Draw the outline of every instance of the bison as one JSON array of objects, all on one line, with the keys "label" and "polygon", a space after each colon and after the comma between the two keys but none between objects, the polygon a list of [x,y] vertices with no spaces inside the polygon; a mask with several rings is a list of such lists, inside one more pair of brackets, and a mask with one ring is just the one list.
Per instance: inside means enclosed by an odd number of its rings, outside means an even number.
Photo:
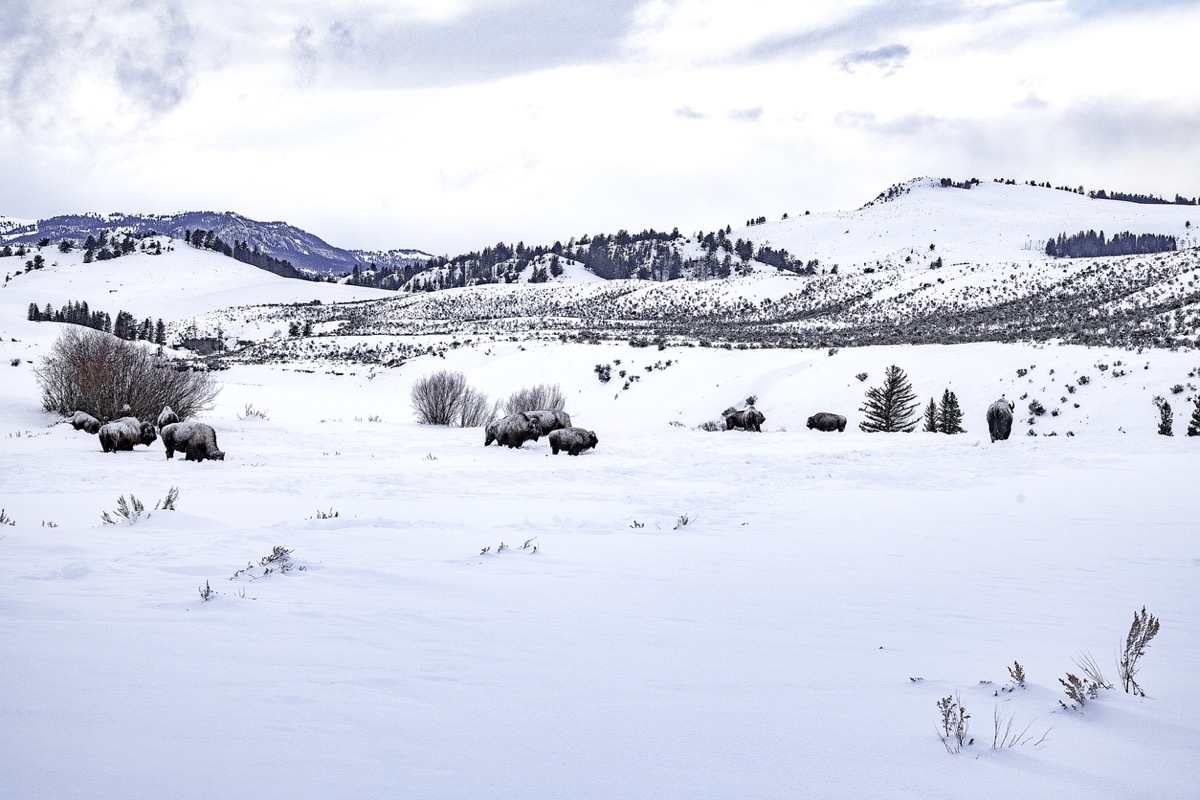
[{"label": "bison", "polygon": [[156,423],[160,431],[166,426],[180,421],[178,414],[168,405],[163,408],[158,417]]},{"label": "bison", "polygon": [[224,452],[218,449],[215,431],[209,424],[193,421],[167,424],[161,432],[168,459],[172,458],[176,450],[185,454],[185,460],[202,461],[206,459],[217,460],[224,460]]},{"label": "bison", "polygon": [[568,428],[572,426],[571,418],[567,412],[560,410],[536,410],[534,411],[523,412],[527,418],[537,420],[544,435],[556,430]]},{"label": "bison", "polygon": [[485,429],[485,447],[490,445],[494,440],[501,446],[506,446],[510,448],[519,448],[528,440],[537,441],[543,433],[541,426],[537,419],[532,418],[524,412],[510,415],[488,424]]},{"label": "bison", "polygon": [[121,418],[100,427],[98,433],[103,452],[132,451],[136,444],[151,445],[158,437],[153,423],[140,421],[135,417],[130,416]]},{"label": "bison", "polygon": [[598,443],[597,435],[592,431],[577,427],[568,427],[552,431],[549,435],[549,442],[553,454],[557,455],[562,449],[572,456],[578,456],[583,450],[595,448]]},{"label": "bison", "polygon": [[989,406],[986,415],[991,441],[1008,440],[1011,430],[1013,418],[1014,403],[1001,398]]},{"label": "bison", "polygon": [[761,426],[765,421],[765,416],[755,408],[751,407],[740,411],[727,412],[725,416],[726,430],[737,428],[749,431],[761,432]]},{"label": "bison", "polygon": [[821,412],[809,417],[807,421],[807,427],[810,429],[815,429],[828,432],[835,431],[844,432],[847,422],[846,416],[825,412]]},{"label": "bison", "polygon": [[101,427],[99,420],[85,412],[76,410],[66,421],[70,423],[76,431],[83,429],[89,434],[97,434]]}]

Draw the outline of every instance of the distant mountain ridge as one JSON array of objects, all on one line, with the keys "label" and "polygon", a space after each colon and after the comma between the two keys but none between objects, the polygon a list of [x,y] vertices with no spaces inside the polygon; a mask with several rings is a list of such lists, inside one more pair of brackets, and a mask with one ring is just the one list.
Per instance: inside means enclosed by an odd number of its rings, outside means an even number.
[{"label": "distant mountain ridge", "polygon": [[315,235],[282,221],[265,222],[253,220],[233,212],[205,212],[168,214],[67,214],[36,221],[0,219],[0,244],[34,244],[43,238],[56,242],[66,239],[82,242],[89,236],[98,236],[102,232],[137,235],[153,232],[183,239],[188,231],[211,230],[227,244],[243,241],[274,258],[288,261],[299,270],[312,276],[333,277],[351,273],[356,265],[365,267],[372,263],[389,268],[411,266],[424,263],[433,256],[418,250],[400,249],[385,251],[350,250],[333,246]]}]

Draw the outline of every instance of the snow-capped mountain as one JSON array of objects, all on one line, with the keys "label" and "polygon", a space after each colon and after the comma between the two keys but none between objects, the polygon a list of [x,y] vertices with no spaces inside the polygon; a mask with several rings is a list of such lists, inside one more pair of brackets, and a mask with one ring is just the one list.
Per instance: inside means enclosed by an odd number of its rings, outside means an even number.
[{"label": "snow-capped mountain", "polygon": [[212,231],[226,243],[244,242],[273,258],[288,261],[300,272],[318,276],[339,276],[352,272],[355,266],[373,264],[392,267],[423,263],[432,256],[413,249],[400,249],[388,251],[356,251],[335,247],[313,234],[282,221],[262,222],[231,212],[182,212],[174,214],[71,214],[33,221],[0,218],[0,244],[33,244],[46,238],[55,243],[66,239],[81,243],[89,236],[99,237],[102,232],[140,236],[153,232],[183,239],[188,232],[197,230]]}]

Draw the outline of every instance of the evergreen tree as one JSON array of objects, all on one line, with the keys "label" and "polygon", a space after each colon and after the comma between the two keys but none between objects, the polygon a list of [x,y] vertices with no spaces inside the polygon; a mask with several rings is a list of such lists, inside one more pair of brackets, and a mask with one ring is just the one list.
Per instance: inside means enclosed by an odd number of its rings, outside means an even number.
[{"label": "evergreen tree", "polygon": [[1166,436],[1173,436],[1173,413],[1170,404],[1164,399],[1160,397],[1155,398],[1155,404],[1159,407],[1160,413],[1160,420],[1158,430],[1158,434]]},{"label": "evergreen tree", "polygon": [[866,393],[866,401],[860,411],[865,417],[859,424],[860,429],[866,432],[910,432],[917,426],[916,411],[919,403],[915,402],[916,396],[904,371],[896,365],[887,367],[883,387],[871,387]]},{"label": "evergreen tree", "polygon": [[925,407],[923,421],[923,432],[938,432],[941,427],[941,422],[937,406],[935,400],[931,397],[927,406]]},{"label": "evergreen tree", "polygon": [[1200,435],[1200,395],[1197,395],[1194,401],[1195,405],[1186,433],[1187,436],[1196,436]]},{"label": "evergreen tree", "polygon": [[944,392],[939,412],[939,432],[947,434],[953,434],[966,433],[961,426],[963,415],[955,393],[947,389]]},{"label": "evergreen tree", "polygon": [[154,343],[161,346],[165,346],[167,342],[166,337],[166,327],[164,322],[160,317],[155,324]]}]

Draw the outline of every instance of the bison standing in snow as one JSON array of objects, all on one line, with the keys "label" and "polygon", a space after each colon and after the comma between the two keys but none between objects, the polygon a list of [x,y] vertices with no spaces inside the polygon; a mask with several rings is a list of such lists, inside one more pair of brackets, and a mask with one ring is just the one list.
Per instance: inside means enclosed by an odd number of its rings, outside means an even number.
[{"label": "bison standing in snow", "polygon": [[543,433],[541,426],[536,418],[531,418],[524,412],[510,415],[488,424],[485,429],[485,447],[490,445],[494,441],[500,445],[512,448],[519,448],[528,440],[537,441]]},{"label": "bison standing in snow", "polygon": [[150,445],[158,438],[154,425],[149,422],[143,422],[131,416],[121,418],[100,427],[98,433],[103,452],[132,451],[135,445],[139,444]]},{"label": "bison standing in snow", "polygon": [[1002,398],[994,402],[988,409],[986,415],[991,441],[1002,440],[1008,440],[1011,430],[1015,405],[1012,401],[1007,401]]},{"label": "bison standing in snow", "polygon": [[577,427],[568,427],[552,431],[549,435],[549,442],[553,454],[557,455],[560,450],[565,450],[570,456],[578,456],[583,450],[594,449],[598,442],[596,434],[592,431]]},{"label": "bison standing in snow", "polygon": [[101,424],[98,419],[85,412],[76,410],[67,420],[73,427],[77,431],[82,429],[88,433],[95,435],[100,430]]},{"label": "bison standing in snow", "polygon": [[534,411],[523,412],[527,418],[537,420],[544,435],[556,430],[568,428],[572,426],[571,418],[567,412],[560,410],[536,410]]},{"label": "bison standing in snow", "polygon": [[204,423],[191,421],[168,424],[161,431],[168,459],[172,458],[176,450],[185,454],[185,460],[202,461],[206,459],[217,460],[224,460],[224,452],[218,449],[215,431],[212,427]]},{"label": "bison standing in snow", "polygon": [[821,412],[809,417],[807,421],[807,427],[810,429],[815,429],[828,432],[833,431],[844,432],[847,422],[846,416],[825,412]]},{"label": "bison standing in snow", "polygon": [[761,432],[761,426],[765,421],[765,416],[755,408],[751,407],[740,411],[727,412],[725,416],[726,430],[737,428],[749,431]]},{"label": "bison standing in snow", "polygon": [[156,422],[157,426],[160,431],[166,426],[180,421],[178,414],[167,404],[160,413]]}]

